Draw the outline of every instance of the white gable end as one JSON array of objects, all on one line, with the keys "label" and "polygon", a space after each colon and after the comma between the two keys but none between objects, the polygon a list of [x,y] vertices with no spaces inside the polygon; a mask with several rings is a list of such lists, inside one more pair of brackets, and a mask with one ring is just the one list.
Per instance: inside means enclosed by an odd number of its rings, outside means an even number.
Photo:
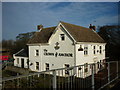
[{"label": "white gable end", "polygon": [[[45,46],[46,45],[41,46],[42,48],[42,64],[44,65],[45,63],[49,63],[50,65],[50,69],[55,69],[59,67],[59,68],[63,68],[65,64],[69,64],[70,66],[74,66],[74,49],[73,40],[71,40],[71,39],[64,31],[60,29],[59,25],[58,25],[55,31],[49,40],[49,45]],[[64,35],[64,40],[61,39],[61,35]],[[58,48],[60,49],[55,49],[56,46],[60,47]],[[45,51],[43,50],[47,50],[47,52],[45,55]],[[42,70],[46,69],[44,67],[43,66]]]}]

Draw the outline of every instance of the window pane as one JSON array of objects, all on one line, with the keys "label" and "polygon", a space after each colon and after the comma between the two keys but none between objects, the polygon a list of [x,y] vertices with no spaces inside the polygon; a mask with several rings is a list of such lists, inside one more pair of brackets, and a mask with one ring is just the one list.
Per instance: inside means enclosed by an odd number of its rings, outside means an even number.
[{"label": "window pane", "polygon": [[36,62],[36,70],[39,70],[39,62]]},{"label": "window pane", "polygon": [[49,70],[49,65],[50,64],[46,63],[46,71]]},{"label": "window pane", "polygon": [[17,58],[17,64],[19,64],[19,58]]},{"label": "window pane", "polygon": [[62,41],[65,40],[65,35],[63,34],[61,34],[61,39]]},{"label": "window pane", "polygon": [[84,49],[84,55],[88,55],[88,46],[85,46]]},{"label": "window pane", "polygon": [[39,50],[36,50],[35,52],[35,56],[39,56]]},{"label": "window pane", "polygon": [[[69,75],[69,70],[65,70],[65,74],[68,75]],[[65,64],[65,68],[69,68],[69,64]]]}]

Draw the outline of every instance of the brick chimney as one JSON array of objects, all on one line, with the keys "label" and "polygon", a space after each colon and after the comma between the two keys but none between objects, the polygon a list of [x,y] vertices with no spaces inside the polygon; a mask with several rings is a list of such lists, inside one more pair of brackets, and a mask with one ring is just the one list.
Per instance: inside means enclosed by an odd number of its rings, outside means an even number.
[{"label": "brick chimney", "polygon": [[42,23],[41,25],[37,25],[37,30],[40,31],[43,27]]},{"label": "brick chimney", "polygon": [[96,26],[95,26],[91,24],[90,24],[89,28],[92,30],[96,31]]}]

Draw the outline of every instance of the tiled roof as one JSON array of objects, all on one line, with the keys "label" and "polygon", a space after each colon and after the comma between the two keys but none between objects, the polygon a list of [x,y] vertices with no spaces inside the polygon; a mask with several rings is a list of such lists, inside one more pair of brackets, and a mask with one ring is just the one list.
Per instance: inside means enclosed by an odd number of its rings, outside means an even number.
[{"label": "tiled roof", "polygon": [[[101,43],[105,43],[105,41],[94,31],[88,28],[83,27],[76,25],[67,23],[60,21],[60,22],[66,29],[76,41],[77,42],[88,42]],[[53,33],[56,27],[51,27],[47,28],[43,28],[40,32],[36,32],[30,40],[29,40],[28,44],[43,43],[48,43],[49,39]]]},{"label": "tiled roof", "polygon": [[62,25],[64,26],[74,39],[78,42],[90,42],[101,43],[105,43],[105,41],[94,31],[88,28],[82,27],[77,25],[66,23],[61,21]]},{"label": "tiled roof", "polygon": [[54,31],[56,27],[51,27],[47,28],[43,28],[40,32],[36,32],[33,36],[28,42],[28,44],[39,43],[47,43],[49,39]]},{"label": "tiled roof", "polygon": [[21,49],[20,51],[15,54],[15,56],[28,57],[28,50],[26,49]]}]

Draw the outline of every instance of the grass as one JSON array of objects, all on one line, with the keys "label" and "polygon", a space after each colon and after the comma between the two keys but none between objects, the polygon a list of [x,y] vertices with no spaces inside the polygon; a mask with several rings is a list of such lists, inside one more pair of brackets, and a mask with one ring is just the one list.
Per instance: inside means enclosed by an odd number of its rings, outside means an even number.
[{"label": "grass", "polygon": [[[2,75],[3,79],[5,77],[17,76],[17,72],[15,72],[8,70],[2,70]],[[20,74],[19,73],[19,75],[20,75]]]}]

